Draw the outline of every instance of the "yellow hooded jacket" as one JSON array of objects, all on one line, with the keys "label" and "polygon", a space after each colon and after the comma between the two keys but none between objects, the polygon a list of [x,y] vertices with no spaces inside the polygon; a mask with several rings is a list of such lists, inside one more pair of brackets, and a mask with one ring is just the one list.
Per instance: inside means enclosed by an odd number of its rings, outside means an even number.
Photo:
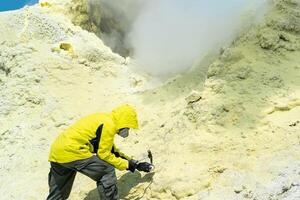
[{"label": "yellow hooded jacket", "polygon": [[114,144],[114,137],[120,128],[131,128],[135,129],[138,128],[138,124],[136,112],[132,106],[126,104],[116,108],[110,113],[95,113],[83,118],[62,132],[57,138],[51,146],[49,157],[49,162],[66,163],[91,157],[93,155],[94,149],[93,145],[91,144],[91,140],[95,139],[97,130],[101,126],[102,130],[99,144],[98,145],[97,155],[103,160],[109,163],[120,170],[124,170],[128,168],[128,161],[125,159],[131,159],[121,152],[119,150]]}]

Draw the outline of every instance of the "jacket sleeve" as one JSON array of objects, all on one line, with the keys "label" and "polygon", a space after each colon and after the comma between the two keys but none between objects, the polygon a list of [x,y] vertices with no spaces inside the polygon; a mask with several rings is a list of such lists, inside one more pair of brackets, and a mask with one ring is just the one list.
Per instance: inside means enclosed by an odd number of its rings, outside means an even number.
[{"label": "jacket sleeve", "polygon": [[121,152],[119,148],[117,148],[115,144],[114,144],[112,148],[112,153],[114,153],[116,157],[120,157],[125,159],[128,160],[133,159],[129,156],[128,156],[122,152]]},{"label": "jacket sleeve", "polygon": [[128,169],[128,161],[120,157],[116,157],[111,151],[113,146],[114,136],[114,132],[108,127],[104,125],[103,128],[100,140],[99,147],[98,152],[97,150],[97,155],[103,160],[114,166],[116,168],[120,170],[124,170]]}]

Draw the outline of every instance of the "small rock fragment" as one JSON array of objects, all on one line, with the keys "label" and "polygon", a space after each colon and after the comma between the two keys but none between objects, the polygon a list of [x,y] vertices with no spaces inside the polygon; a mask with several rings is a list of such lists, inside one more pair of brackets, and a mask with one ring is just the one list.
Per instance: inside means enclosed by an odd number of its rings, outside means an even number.
[{"label": "small rock fragment", "polygon": [[62,44],[61,42],[59,48],[63,50],[67,51],[71,53],[73,53],[73,48],[71,44],[69,43],[67,43],[63,42]]},{"label": "small rock fragment", "polygon": [[242,192],[242,191],[246,189],[246,187],[244,186],[240,186],[236,188],[235,187],[234,191],[237,195],[238,194]]},{"label": "small rock fragment", "polygon": [[300,121],[297,121],[289,125],[290,127],[294,127],[298,125],[300,122]]},{"label": "small rock fragment", "polygon": [[200,93],[197,91],[192,91],[190,95],[184,99],[186,100],[188,104],[191,104],[197,102],[202,99],[201,93]]},{"label": "small rock fragment", "polygon": [[247,79],[249,76],[251,71],[250,67],[246,66],[247,67],[242,67],[238,72],[236,76],[238,78],[242,80]]}]

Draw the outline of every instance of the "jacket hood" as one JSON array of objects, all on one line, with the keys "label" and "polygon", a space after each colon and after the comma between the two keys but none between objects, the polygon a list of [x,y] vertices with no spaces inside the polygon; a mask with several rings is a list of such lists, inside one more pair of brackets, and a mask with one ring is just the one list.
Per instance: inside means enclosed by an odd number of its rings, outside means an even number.
[{"label": "jacket hood", "polygon": [[123,105],[122,105],[112,110],[111,115],[116,125],[116,129],[118,130],[122,128],[129,128],[136,129],[138,128],[138,124],[137,115],[135,110],[131,105],[127,104]]}]

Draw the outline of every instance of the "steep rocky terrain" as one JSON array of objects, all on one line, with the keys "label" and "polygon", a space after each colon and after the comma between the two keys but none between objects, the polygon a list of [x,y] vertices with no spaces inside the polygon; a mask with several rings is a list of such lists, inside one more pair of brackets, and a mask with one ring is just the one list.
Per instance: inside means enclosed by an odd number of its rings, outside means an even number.
[{"label": "steep rocky terrain", "polygon": [[[49,2],[15,11],[0,13],[0,153],[0,188],[3,199],[42,199],[48,194],[47,175],[49,168],[47,157],[50,145],[59,132],[84,115],[98,111],[109,111],[114,107],[125,102],[135,105],[138,111],[141,128],[125,140],[117,138],[117,142],[123,151],[139,159],[144,158],[148,149],[152,150],[156,167],[155,173],[149,174],[118,172],[120,195],[122,199],[177,199],[230,200],[234,199],[269,200],[293,200],[300,199],[300,61],[300,2],[296,0],[275,0],[264,21],[242,34],[228,47],[224,47],[217,56],[214,55],[205,59],[190,71],[161,83],[154,78],[136,71],[134,63],[112,52],[93,32],[96,32],[95,25],[89,23],[85,1],[67,1],[53,0]],[[97,199],[95,183],[84,176],[78,175],[70,199]]]}]

